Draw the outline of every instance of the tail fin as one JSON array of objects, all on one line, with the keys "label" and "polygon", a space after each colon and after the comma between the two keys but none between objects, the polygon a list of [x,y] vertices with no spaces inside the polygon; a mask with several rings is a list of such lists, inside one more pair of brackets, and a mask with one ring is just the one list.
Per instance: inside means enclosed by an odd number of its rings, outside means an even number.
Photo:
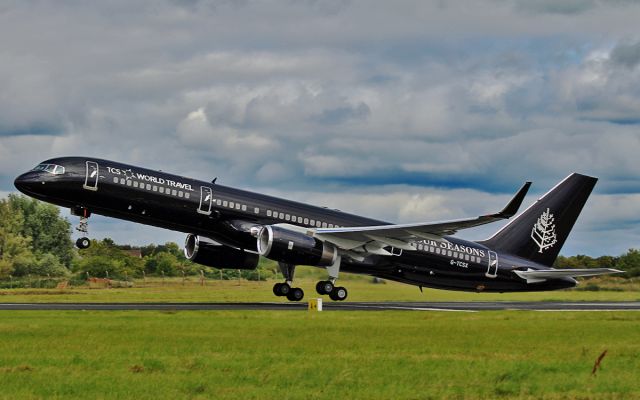
[{"label": "tail fin", "polygon": [[481,243],[494,250],[519,256],[550,267],[557,257],[598,178],[573,173],[558,184],[527,209],[491,237]]}]

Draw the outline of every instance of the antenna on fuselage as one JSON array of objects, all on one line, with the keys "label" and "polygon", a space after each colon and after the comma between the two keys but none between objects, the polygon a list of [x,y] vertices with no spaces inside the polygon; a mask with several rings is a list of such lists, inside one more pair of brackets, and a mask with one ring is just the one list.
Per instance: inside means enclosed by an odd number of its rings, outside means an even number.
[{"label": "antenna on fuselage", "polygon": [[216,177],[210,182],[213,184],[215,184],[218,178]]}]

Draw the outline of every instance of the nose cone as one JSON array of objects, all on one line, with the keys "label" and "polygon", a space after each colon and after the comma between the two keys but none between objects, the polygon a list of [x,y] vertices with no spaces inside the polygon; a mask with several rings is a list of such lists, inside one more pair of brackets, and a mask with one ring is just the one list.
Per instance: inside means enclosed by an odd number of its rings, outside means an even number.
[{"label": "nose cone", "polygon": [[27,172],[17,177],[14,182],[14,186],[21,192],[29,195],[33,194],[38,184],[42,185],[41,184],[38,179],[33,172]]}]

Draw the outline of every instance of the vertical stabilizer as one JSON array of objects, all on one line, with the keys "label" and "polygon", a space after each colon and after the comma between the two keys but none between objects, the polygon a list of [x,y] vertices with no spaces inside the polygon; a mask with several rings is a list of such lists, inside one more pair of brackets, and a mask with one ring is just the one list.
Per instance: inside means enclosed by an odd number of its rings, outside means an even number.
[{"label": "vertical stabilizer", "polygon": [[519,256],[550,267],[557,257],[597,180],[596,178],[574,173],[566,178],[490,238],[481,243],[494,250]]}]

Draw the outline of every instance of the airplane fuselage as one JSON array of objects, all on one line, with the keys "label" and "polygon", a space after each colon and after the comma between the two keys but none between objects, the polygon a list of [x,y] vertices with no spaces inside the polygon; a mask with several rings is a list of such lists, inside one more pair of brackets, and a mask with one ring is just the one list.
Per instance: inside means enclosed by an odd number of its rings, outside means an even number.
[{"label": "airplane fuselage", "polygon": [[[224,245],[253,252],[257,251],[256,238],[251,228],[282,223],[307,228],[328,228],[385,225],[389,223],[326,208],[314,206],[167,173],[101,159],[78,157],[63,157],[41,163],[64,167],[64,172],[55,174],[45,171],[29,171],[16,179],[16,186],[23,192],[35,198],[67,208],[88,210],[92,213],[206,237]],[[419,286],[453,290],[494,292],[537,291],[559,289],[575,286],[576,281],[571,278],[548,280],[537,283],[528,283],[512,272],[517,269],[540,269],[547,268],[526,259],[495,251],[481,244],[446,235],[442,240],[422,240],[414,243],[415,251],[392,251],[392,256],[368,255],[361,260],[345,257],[342,261],[342,271],[369,275]]]}]

